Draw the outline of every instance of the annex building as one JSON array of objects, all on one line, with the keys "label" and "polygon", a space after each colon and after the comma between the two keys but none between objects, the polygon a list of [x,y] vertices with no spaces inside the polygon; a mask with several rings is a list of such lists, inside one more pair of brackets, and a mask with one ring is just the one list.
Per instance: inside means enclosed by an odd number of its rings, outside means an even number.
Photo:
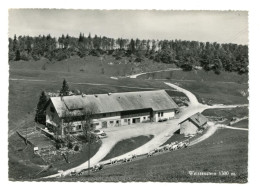
[{"label": "annex building", "polygon": [[208,120],[205,116],[200,113],[197,113],[193,115],[186,119],[180,123],[180,128],[179,132],[180,134],[184,134],[185,136],[194,135],[198,133],[200,131],[202,131],[207,128],[208,124]]},{"label": "annex building", "polygon": [[172,119],[175,115],[175,110],[179,107],[167,93],[165,90],[157,90],[155,91],[127,92],[90,95],[77,95],[58,97],[50,97],[50,98],[46,106],[46,127],[57,135],[65,135],[66,131],[65,127],[70,123],[72,128],[69,132],[77,132],[82,131],[82,127],[84,111],[90,110],[92,114],[91,126],[97,129],[128,125],[137,123],[148,122],[157,122],[162,119]]}]

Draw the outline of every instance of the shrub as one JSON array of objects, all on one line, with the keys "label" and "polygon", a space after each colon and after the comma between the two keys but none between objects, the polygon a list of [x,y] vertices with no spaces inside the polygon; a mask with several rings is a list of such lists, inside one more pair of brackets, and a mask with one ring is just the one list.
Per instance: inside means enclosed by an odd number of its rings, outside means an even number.
[{"label": "shrub", "polygon": [[86,56],[87,55],[86,50],[82,50],[82,49],[78,51],[77,54],[80,58],[82,58]]},{"label": "shrub", "polygon": [[57,61],[59,61],[67,59],[67,56],[65,52],[61,50],[57,53],[56,57]]},{"label": "shrub", "polygon": [[193,67],[191,66],[193,65],[186,64],[182,64],[181,67],[183,70],[184,71],[191,71]]},{"label": "shrub", "polygon": [[100,52],[101,51],[97,50],[94,49],[90,51],[89,55],[95,56],[99,57],[100,56]]},{"label": "shrub", "polygon": [[9,51],[9,61],[11,61],[15,60],[15,52],[13,51]]},{"label": "shrub", "polygon": [[221,73],[219,69],[215,69],[214,72],[215,74],[219,75]]},{"label": "shrub", "polygon": [[73,144],[70,142],[68,142],[67,146],[70,150],[71,149],[73,148]]},{"label": "shrub", "polygon": [[115,59],[117,60],[121,60],[123,58],[120,56],[116,56]]},{"label": "shrub", "polygon": [[59,150],[62,146],[62,144],[60,143],[56,143],[56,149],[58,149]]},{"label": "shrub", "polygon": [[79,151],[79,146],[77,144],[74,148],[74,151]]},{"label": "shrub", "polygon": [[141,57],[137,57],[135,60],[135,62],[141,62],[145,59]]},{"label": "shrub", "polygon": [[25,52],[21,52],[20,56],[20,60],[29,61],[29,57],[27,53]]}]

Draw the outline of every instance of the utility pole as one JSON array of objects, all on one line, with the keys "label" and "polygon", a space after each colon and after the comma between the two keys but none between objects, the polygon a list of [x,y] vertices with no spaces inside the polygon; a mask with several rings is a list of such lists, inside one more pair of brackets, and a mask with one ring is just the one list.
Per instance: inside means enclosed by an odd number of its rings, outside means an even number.
[{"label": "utility pole", "polygon": [[91,150],[90,145],[90,131],[88,135],[89,135],[89,144],[88,142],[89,146],[89,150],[88,154],[89,158],[88,163],[88,175],[90,175],[90,157],[91,159],[90,154],[90,148]]},{"label": "utility pole", "polygon": [[27,144],[27,131],[28,127],[26,125],[26,146]]}]

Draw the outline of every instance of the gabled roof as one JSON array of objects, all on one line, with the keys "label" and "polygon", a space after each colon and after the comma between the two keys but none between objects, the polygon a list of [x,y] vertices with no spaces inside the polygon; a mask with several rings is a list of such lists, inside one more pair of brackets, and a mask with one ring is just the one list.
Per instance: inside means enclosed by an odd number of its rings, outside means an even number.
[{"label": "gabled roof", "polygon": [[184,122],[189,119],[190,120],[198,127],[202,126],[208,122],[208,120],[205,116],[198,112],[198,113],[195,114],[186,119],[180,123],[180,124]]},{"label": "gabled roof", "polygon": [[87,108],[92,105],[96,107],[95,114],[106,113],[135,110],[142,109],[151,109],[154,111],[159,111],[171,109],[178,108],[177,104],[173,101],[171,97],[167,94],[165,90],[158,90],[156,91],[129,92],[115,93],[107,94],[85,95],[80,95],[57,97],[51,97],[50,99],[54,106],[59,116],[62,117],[64,112],[66,110],[72,113],[79,114],[81,110]]}]

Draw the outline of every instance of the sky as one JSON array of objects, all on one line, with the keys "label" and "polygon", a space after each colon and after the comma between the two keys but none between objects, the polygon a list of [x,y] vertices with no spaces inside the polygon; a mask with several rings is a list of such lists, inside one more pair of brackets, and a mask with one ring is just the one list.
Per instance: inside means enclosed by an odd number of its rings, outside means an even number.
[{"label": "sky", "polygon": [[232,43],[243,44],[248,44],[248,12],[244,11],[173,11],[123,10],[83,10],[61,9],[9,9],[9,37],[23,35],[27,35],[34,36],[51,34],[53,36],[58,37],[63,34],[78,37],[80,32],[84,33],[86,37],[89,33],[92,35],[105,36],[115,38],[122,38],[172,40],[178,39],[183,40],[192,40],[206,42]]}]

